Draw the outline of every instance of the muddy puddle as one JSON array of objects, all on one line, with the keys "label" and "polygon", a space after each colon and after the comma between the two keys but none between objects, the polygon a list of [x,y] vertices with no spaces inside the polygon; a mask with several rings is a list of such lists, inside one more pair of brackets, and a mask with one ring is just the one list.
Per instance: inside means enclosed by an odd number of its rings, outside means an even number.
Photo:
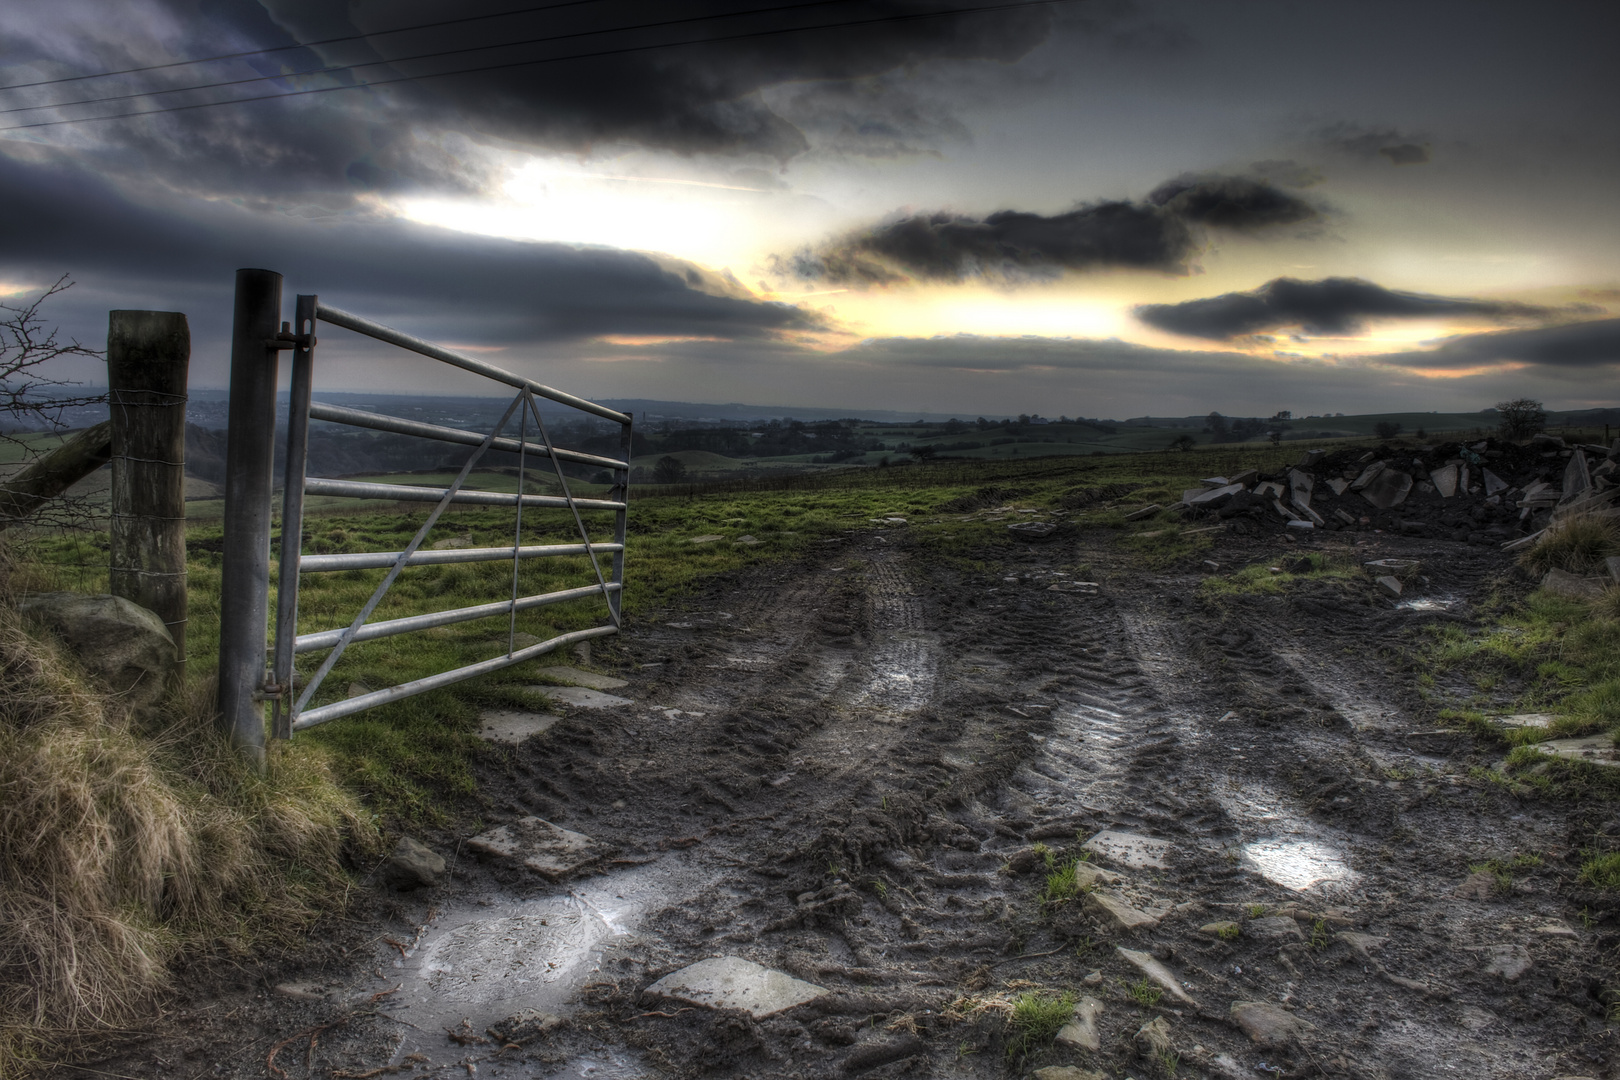
[{"label": "muddy puddle", "polygon": [[[524,898],[498,896],[454,903],[437,914],[412,947],[392,963],[403,988],[391,998],[389,1015],[403,1025],[392,1063],[417,1053],[436,1063],[462,1062],[469,1051],[445,1035],[454,1030],[480,1038],[492,1024],[527,1010],[566,1015],[577,992],[598,972],[606,950],[629,940],[645,917],[704,884],[708,876],[684,854],[672,853],[654,862],[575,882],[546,895]],[[576,1060],[562,1076],[624,1077],[644,1075],[633,1061],[604,1058],[599,1061]]]}]

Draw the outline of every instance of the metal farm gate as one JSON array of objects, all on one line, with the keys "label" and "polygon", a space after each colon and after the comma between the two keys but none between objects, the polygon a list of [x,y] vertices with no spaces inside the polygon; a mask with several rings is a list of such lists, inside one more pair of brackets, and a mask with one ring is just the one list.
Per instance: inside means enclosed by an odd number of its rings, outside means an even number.
[{"label": "metal farm gate", "polygon": [[[277,738],[364,710],[521,663],[575,642],[619,632],[632,417],[327,305],[313,295],[298,295],[293,324],[280,323],[281,276],[268,270],[238,271],[229,414],[220,648],[220,706],[223,725],[249,756],[263,760],[265,701],[272,703],[272,732]],[[312,402],[316,328],[321,322],[337,326],[471,372],[516,392],[499,420],[487,434]],[[506,614],[506,651],[480,662],[323,705],[310,705],[323,681],[350,644]],[[317,420],[471,447],[469,458],[447,488],[356,482],[306,476],[309,420]],[[401,551],[305,555],[301,549],[306,494],[434,504],[426,520]],[[510,595],[488,603],[371,623],[368,619],[406,567],[510,560],[512,568]],[[304,574],[368,569],[388,571],[348,626],[299,634],[298,589]],[[280,350],[292,350],[292,362],[275,633],[267,664],[265,655],[277,359]],[[511,547],[422,550],[422,544],[445,510],[454,505],[513,507],[515,520]],[[538,397],[620,424],[619,459],[554,446],[535,401]],[[515,649],[517,612],[595,596],[603,598],[604,623]],[[578,587],[519,597],[519,565],[529,558],[587,555],[594,573]],[[567,510],[579,543],[524,545],[524,510]],[[465,483],[489,449],[517,455],[517,493],[473,489]],[[614,485],[606,498],[576,498],[571,492],[564,462],[611,470]],[[614,512],[613,540],[599,543],[590,537],[581,510]],[[533,459],[556,479],[562,495],[524,494]],[[295,656],[324,651],[325,659],[307,680],[297,683]]]}]

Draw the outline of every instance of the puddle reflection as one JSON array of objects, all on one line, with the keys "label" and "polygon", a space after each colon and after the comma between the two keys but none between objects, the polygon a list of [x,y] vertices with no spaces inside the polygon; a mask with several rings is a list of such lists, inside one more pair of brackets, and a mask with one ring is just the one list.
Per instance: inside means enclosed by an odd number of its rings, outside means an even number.
[{"label": "puddle reflection", "polygon": [[1269,881],[1297,891],[1305,891],[1320,885],[1341,885],[1350,883],[1356,876],[1340,853],[1333,847],[1316,841],[1265,839],[1246,844],[1243,849],[1243,860]]}]

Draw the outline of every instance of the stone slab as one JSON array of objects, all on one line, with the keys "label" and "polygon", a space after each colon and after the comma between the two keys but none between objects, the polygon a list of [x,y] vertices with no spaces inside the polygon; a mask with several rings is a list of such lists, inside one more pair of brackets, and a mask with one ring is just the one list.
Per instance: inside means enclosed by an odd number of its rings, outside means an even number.
[{"label": "stone slab", "polygon": [[1055,1039],[1056,1044],[1097,1052],[1101,1047],[1098,1025],[1103,1009],[1101,1002],[1091,996],[1083,996],[1073,1009],[1073,1017],[1058,1033]]},{"label": "stone slab", "polygon": [[1275,1005],[1263,1002],[1235,1001],[1230,1008],[1230,1018],[1256,1045],[1267,1048],[1280,1049],[1309,1036],[1316,1029],[1311,1023]]},{"label": "stone slab", "polygon": [[556,826],[538,817],[527,817],[481,834],[467,842],[468,849],[481,857],[519,863],[534,872],[549,878],[562,877],[594,861],[601,854],[601,848],[591,837]]},{"label": "stone slab", "polygon": [[1387,468],[1382,470],[1360,489],[1363,497],[1374,506],[1381,509],[1389,509],[1402,504],[1412,489],[1413,481],[1411,476],[1399,470]]},{"label": "stone slab", "polygon": [[1576,575],[1555,567],[1547,571],[1540,584],[1540,588],[1555,595],[1576,600],[1594,600],[1600,598],[1607,589],[1609,582],[1605,577]]},{"label": "stone slab", "polygon": [[1505,728],[1534,728],[1545,729],[1551,727],[1557,718],[1554,714],[1536,713],[1510,715],[1499,718],[1498,723]]},{"label": "stone slab", "polygon": [[1459,466],[1452,464],[1430,472],[1430,479],[1439,495],[1443,498],[1450,498],[1456,496],[1459,479]]},{"label": "stone slab", "polygon": [[531,737],[547,730],[561,718],[553,714],[532,712],[520,710],[489,710],[480,715],[480,736],[486,740],[507,744],[519,744]]},{"label": "stone slab", "polygon": [[1620,767],[1620,758],[1612,736],[1606,734],[1581,738],[1558,739],[1535,744],[1537,750],[1557,757],[1611,767]]},{"label": "stone slab", "polygon": [[1250,920],[1245,927],[1245,932],[1249,935],[1257,938],[1274,940],[1285,939],[1296,941],[1304,941],[1304,935],[1295,919],[1285,916],[1267,916]]},{"label": "stone slab", "polygon": [[1171,842],[1137,834],[1104,829],[1085,842],[1083,848],[1129,869],[1168,869],[1167,856]]},{"label": "stone slab", "polygon": [[1232,496],[1244,490],[1242,485],[1230,484],[1197,493],[1189,498],[1183,498],[1189,506],[1200,507],[1209,507],[1224,502]]},{"label": "stone slab", "polygon": [[1365,467],[1359,475],[1350,483],[1350,490],[1361,491],[1369,485],[1386,467],[1386,463],[1382,461],[1373,461]]},{"label": "stone slab", "polygon": [[588,672],[569,666],[553,666],[539,669],[535,674],[567,685],[580,686],[599,691],[609,691],[623,688],[629,685],[626,680],[592,672]]},{"label": "stone slab", "polygon": [[707,534],[688,539],[688,543],[696,545],[701,545],[713,543],[721,541],[725,539],[724,535],[716,534]]},{"label": "stone slab", "polygon": [[1116,947],[1116,952],[1140,971],[1150,980],[1162,988],[1179,1001],[1196,1008],[1198,1004],[1186,991],[1174,974],[1152,955],[1142,952],[1121,947]]},{"label": "stone slab", "polygon": [[1101,892],[1093,892],[1086,896],[1086,907],[1110,932],[1131,934],[1158,926],[1158,919],[1134,908],[1120,897]]},{"label": "stone slab", "polygon": [[1341,478],[1331,478],[1326,483],[1336,496],[1342,496],[1349,486],[1349,481]]},{"label": "stone slab", "polygon": [[599,709],[620,707],[635,704],[631,699],[605,693],[585,687],[567,686],[532,685],[525,688],[544,697],[547,701],[587,709]]},{"label": "stone slab", "polygon": [[727,956],[704,960],[665,976],[648,988],[649,992],[702,1007],[744,1009],[756,1018],[768,1017],[827,994],[825,988],[797,979],[784,972],[768,968],[739,957]]}]

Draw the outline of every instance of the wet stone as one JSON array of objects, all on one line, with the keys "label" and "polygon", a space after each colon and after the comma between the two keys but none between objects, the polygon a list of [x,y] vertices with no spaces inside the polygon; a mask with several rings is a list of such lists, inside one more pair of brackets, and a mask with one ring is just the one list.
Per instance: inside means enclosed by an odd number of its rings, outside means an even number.
[{"label": "wet stone", "polygon": [[434,884],[447,868],[444,859],[425,845],[411,837],[401,837],[389,859],[382,865],[381,876],[386,882],[398,889],[409,890]]},{"label": "wet stone", "polygon": [[1170,846],[1169,841],[1119,831],[1105,830],[1096,834],[1082,845],[1084,849],[1130,869],[1168,869],[1167,857]]},{"label": "wet stone", "polygon": [[515,745],[547,730],[560,719],[557,715],[517,710],[489,710],[480,715],[480,736],[489,741]]},{"label": "wet stone", "polygon": [[1386,575],[1376,579],[1376,584],[1380,592],[1387,597],[1394,598],[1401,596],[1403,587],[1399,579],[1393,576]]},{"label": "wet stone", "polygon": [[1515,714],[1501,717],[1498,721],[1499,725],[1505,728],[1530,728],[1545,729],[1550,727],[1556,719],[1555,715],[1542,713],[1528,713],[1524,714]]},{"label": "wet stone", "polygon": [[566,685],[584,687],[599,691],[607,691],[621,689],[629,685],[626,680],[592,672],[588,672],[569,666],[555,666],[540,669],[536,674]]},{"label": "wet stone", "polygon": [[1197,1007],[1197,1002],[1187,993],[1173,973],[1151,954],[1116,946],[1116,951],[1120,956],[1138,969],[1146,977],[1183,1003]]},{"label": "wet stone", "polygon": [[1083,996],[1074,1008],[1072,1019],[1057,1033],[1056,1042],[1060,1045],[1093,1051],[1100,1051],[1101,1045],[1098,1024],[1103,1011],[1101,1002],[1090,996]]},{"label": "wet stone", "polygon": [[490,1026],[486,1032],[504,1045],[523,1045],[548,1036],[554,1031],[564,1026],[566,1022],[560,1017],[554,1014],[534,1009],[525,1009]]},{"label": "wet stone", "polygon": [[1611,735],[1604,735],[1552,740],[1536,744],[1536,749],[1556,757],[1609,767],[1620,767],[1620,756]]},{"label": "wet stone", "polygon": [[1304,935],[1298,924],[1293,918],[1284,916],[1269,916],[1250,920],[1245,929],[1250,936],[1272,940],[1287,939],[1297,941],[1304,941]]},{"label": "wet stone", "polygon": [[525,688],[546,698],[549,702],[569,705],[577,708],[592,709],[614,708],[634,704],[633,700],[584,687],[534,685]]},{"label": "wet stone", "polygon": [[1100,892],[1093,892],[1086,897],[1086,907],[1106,929],[1112,932],[1131,934],[1143,929],[1151,929],[1159,923],[1158,919],[1134,908],[1119,897]]},{"label": "wet stone", "polygon": [[515,862],[548,878],[562,877],[594,861],[600,854],[599,845],[588,836],[561,828],[537,817],[527,817],[486,832],[468,841],[467,848],[478,855],[495,860]]},{"label": "wet stone", "polygon": [[671,998],[701,1007],[744,1009],[756,1018],[767,1017],[828,994],[826,989],[738,957],[728,956],[704,960],[663,977],[648,988],[648,993]]},{"label": "wet stone", "polygon": [[1230,1018],[1256,1045],[1267,1048],[1284,1048],[1296,1041],[1304,1039],[1315,1030],[1314,1025],[1279,1007],[1268,1003],[1239,1001],[1233,1003],[1230,1010]]}]

